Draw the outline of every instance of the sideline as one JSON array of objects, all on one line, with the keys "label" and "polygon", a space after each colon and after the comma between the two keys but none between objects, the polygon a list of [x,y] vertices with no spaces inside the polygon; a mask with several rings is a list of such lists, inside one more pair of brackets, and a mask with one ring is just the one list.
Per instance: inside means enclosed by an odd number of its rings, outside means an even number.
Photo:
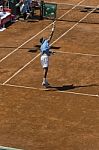
[{"label": "sideline", "polygon": [[19,85],[5,84],[0,84],[1,86],[5,86],[18,88],[29,89],[33,90],[46,91],[54,92],[59,93],[71,94],[76,95],[86,96],[93,97],[97,97],[98,99],[99,95],[99,94],[92,94],[88,93],[90,94],[86,93],[81,93],[69,91],[60,91],[56,89],[57,90],[53,89],[53,90],[50,88],[45,88],[47,89],[43,88],[39,88],[26,86]]},{"label": "sideline", "polygon": [[[11,53],[8,54],[0,60],[0,63],[11,55],[18,50],[23,46],[33,39],[44,31],[52,25],[54,23],[51,23],[42,30],[35,35],[33,36],[22,44],[11,52]],[[83,0],[78,3],[68,11],[58,18],[59,19],[60,19],[70,12],[70,11],[74,9],[81,3],[85,1],[86,0]],[[55,20],[54,22],[56,22]]]}]

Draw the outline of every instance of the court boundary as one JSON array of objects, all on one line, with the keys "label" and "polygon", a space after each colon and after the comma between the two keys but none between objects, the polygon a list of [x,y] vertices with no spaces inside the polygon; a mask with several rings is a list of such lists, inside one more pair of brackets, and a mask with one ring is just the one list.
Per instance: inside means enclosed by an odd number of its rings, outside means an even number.
[{"label": "court boundary", "polygon": [[49,88],[39,88],[26,86],[11,84],[4,84],[0,83],[1,86],[13,87],[18,88],[28,89],[42,91],[49,91],[53,92],[60,93],[70,94],[83,96],[96,97],[98,98],[99,96],[99,94],[94,94],[88,93],[90,94],[86,93],[75,92],[69,91],[65,91],[59,90],[61,91],[57,90],[52,90]]},{"label": "court boundary", "polygon": [[[76,95],[86,97],[91,97],[98,98],[99,96],[99,94],[93,94],[89,93],[89,94],[85,92],[86,93],[74,92],[70,91],[66,90],[66,91],[53,90],[41,88],[32,87],[30,86],[31,87],[27,86],[19,85],[14,85],[17,83],[13,84],[9,84],[3,83],[4,84],[0,83],[0,86],[3,86],[0,88],[5,87],[3,88],[8,87],[12,87],[20,89],[21,87],[21,89],[25,89],[29,90],[27,89],[31,90],[38,91],[36,92],[43,91],[41,92],[46,91],[47,92],[48,91],[52,93],[52,91],[54,95],[54,91],[56,93],[63,93],[67,95],[68,93],[71,97],[71,95]],[[76,53],[70,52],[56,51],[54,52],[59,53],[65,54],[63,53],[74,55],[76,55],[89,56],[94,57],[99,57],[99,55],[91,54]],[[40,53],[38,55],[37,54],[35,59],[35,57],[21,68],[21,70],[22,70],[38,57],[39,57]],[[22,149],[13,148],[1,146],[0,147],[2,150],[4,149],[5,150],[6,147],[7,149],[8,150],[24,150]],[[20,68],[17,73],[16,71],[16,75],[17,74],[20,72]],[[89,98],[89,102],[90,100],[92,98]],[[81,118],[79,122],[77,122],[78,124],[81,120]],[[21,91],[19,90],[18,90],[19,92]]]}]

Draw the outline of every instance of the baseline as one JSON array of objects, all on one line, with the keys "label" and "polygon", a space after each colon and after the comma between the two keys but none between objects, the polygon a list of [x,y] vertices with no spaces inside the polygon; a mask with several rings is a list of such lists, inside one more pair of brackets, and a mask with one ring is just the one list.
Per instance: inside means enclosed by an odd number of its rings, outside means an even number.
[{"label": "baseline", "polygon": [[18,88],[29,89],[33,90],[46,91],[50,91],[59,93],[63,93],[77,95],[86,96],[93,97],[97,97],[98,99],[99,95],[99,94],[83,93],[81,93],[69,91],[62,91],[56,90],[52,90],[49,88],[44,89],[46,88],[40,88],[25,86],[18,85],[8,84],[2,84],[0,83],[1,86],[5,86]]}]

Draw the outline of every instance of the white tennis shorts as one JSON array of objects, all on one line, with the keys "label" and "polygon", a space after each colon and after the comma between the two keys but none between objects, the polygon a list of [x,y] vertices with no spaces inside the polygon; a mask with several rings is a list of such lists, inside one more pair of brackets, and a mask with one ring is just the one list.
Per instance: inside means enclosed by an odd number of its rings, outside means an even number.
[{"label": "white tennis shorts", "polygon": [[43,54],[42,56],[41,54],[41,62],[42,68],[45,68],[49,66],[49,56],[47,54]]}]

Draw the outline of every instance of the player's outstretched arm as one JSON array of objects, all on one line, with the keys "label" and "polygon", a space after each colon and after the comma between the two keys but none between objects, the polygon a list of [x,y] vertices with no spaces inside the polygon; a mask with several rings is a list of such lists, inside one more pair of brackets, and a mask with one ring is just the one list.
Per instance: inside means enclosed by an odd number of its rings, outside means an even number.
[{"label": "player's outstretched arm", "polygon": [[52,38],[55,28],[55,23],[53,23],[53,24],[50,36],[49,35],[48,41],[50,42]]}]

